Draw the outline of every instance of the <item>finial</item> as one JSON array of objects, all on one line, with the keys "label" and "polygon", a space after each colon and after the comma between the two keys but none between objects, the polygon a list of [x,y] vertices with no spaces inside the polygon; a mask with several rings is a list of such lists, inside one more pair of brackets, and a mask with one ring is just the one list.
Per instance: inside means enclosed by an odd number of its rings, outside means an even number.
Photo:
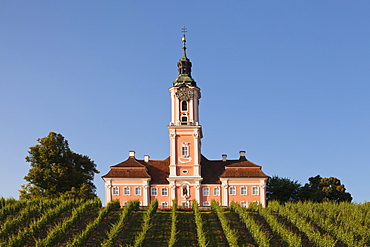
[{"label": "finial", "polygon": [[186,48],[187,50],[186,45],[186,36],[187,28],[184,26],[181,31],[183,34],[182,40],[183,44],[183,49],[182,47],[183,51],[183,58],[184,58],[188,57],[186,55]]}]

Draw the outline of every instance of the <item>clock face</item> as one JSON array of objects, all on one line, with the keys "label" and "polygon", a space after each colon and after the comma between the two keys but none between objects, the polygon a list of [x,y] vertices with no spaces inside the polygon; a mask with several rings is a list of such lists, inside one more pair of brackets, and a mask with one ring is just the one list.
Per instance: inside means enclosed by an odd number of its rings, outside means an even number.
[{"label": "clock face", "polygon": [[189,101],[191,98],[193,94],[190,88],[186,87],[181,87],[177,90],[176,95],[180,100],[185,101]]}]

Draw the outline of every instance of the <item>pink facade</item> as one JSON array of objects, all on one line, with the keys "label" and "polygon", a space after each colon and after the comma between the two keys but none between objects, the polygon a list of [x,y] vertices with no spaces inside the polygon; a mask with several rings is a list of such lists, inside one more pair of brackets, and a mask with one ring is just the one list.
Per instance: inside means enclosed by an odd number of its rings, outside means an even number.
[{"label": "pink facade", "polygon": [[209,206],[212,200],[218,201],[222,206],[229,206],[231,201],[237,202],[243,206],[247,206],[251,203],[259,203],[266,206],[266,193],[265,188],[268,176],[262,172],[261,167],[247,160],[244,151],[240,151],[240,159],[228,160],[224,154],[221,160],[209,160],[201,154],[202,127],[199,123],[199,100],[201,96],[200,90],[191,76],[191,63],[186,54],[186,39],[184,35],[183,40],[183,55],[178,63],[179,77],[173,82],[173,86],[169,88],[171,101],[171,121],[168,127],[170,143],[170,156],[164,160],[150,160],[149,155],[141,159],[136,159],[134,151],[129,151],[129,159],[111,167],[110,171],[104,176],[106,197],[106,203],[112,200],[119,199],[122,205],[131,200],[139,200],[143,206],[149,205],[152,200],[157,199],[161,208],[172,207],[172,200],[176,200],[178,206],[189,207],[194,199],[200,206]]}]

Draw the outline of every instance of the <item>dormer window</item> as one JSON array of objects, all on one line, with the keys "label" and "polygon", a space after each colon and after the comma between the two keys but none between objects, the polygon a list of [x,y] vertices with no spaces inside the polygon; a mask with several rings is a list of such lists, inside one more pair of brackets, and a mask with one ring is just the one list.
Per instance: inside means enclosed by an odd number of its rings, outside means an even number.
[{"label": "dormer window", "polygon": [[188,102],[186,101],[182,101],[181,104],[181,111],[185,112],[188,111]]}]

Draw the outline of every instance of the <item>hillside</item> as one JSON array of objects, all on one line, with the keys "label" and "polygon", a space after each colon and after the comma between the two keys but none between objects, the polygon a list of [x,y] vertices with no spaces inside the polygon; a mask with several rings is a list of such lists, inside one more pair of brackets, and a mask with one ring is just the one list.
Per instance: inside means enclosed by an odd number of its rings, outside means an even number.
[{"label": "hillside", "polygon": [[[370,246],[370,203],[361,204],[343,203],[289,203],[282,205],[272,201],[266,209],[253,204],[247,210],[234,203],[230,208],[221,208],[214,202],[209,210],[199,211],[197,206],[192,210],[165,210],[157,209],[157,205],[154,201],[150,207],[139,207],[137,202],[130,202],[125,208],[120,208],[118,202],[112,202],[106,207],[101,207],[101,200],[90,201],[68,200],[38,200],[22,201],[1,198],[0,203],[0,246],[154,246],[171,246],[171,235],[175,241],[173,246],[204,246],[204,242],[211,246],[356,246]],[[171,224],[174,219],[177,224]]]}]

